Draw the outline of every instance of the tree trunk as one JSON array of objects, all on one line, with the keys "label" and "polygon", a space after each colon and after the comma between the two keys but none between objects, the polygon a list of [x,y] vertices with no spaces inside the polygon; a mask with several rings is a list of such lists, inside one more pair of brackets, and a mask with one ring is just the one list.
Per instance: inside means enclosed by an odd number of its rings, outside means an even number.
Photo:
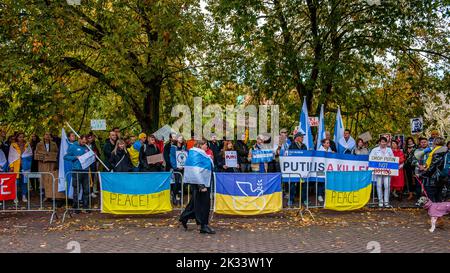
[{"label": "tree trunk", "polygon": [[159,111],[160,107],[160,101],[161,89],[162,81],[160,76],[156,79],[152,80],[145,85],[146,91],[145,89],[146,94],[144,99],[143,112],[139,114],[135,112],[139,123],[143,131],[150,134],[153,133],[159,129],[159,123],[160,115]]}]

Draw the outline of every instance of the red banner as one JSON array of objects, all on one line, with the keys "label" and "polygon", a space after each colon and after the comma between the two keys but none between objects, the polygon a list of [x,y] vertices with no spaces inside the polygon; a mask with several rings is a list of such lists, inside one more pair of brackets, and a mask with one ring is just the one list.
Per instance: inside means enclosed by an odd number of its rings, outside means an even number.
[{"label": "red banner", "polygon": [[17,174],[1,174],[0,172],[0,201],[13,200],[16,198],[16,182]]}]

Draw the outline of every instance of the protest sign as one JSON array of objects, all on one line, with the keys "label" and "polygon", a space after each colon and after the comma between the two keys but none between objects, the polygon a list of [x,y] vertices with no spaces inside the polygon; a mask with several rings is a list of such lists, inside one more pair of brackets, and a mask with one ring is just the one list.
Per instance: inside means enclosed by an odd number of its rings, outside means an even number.
[{"label": "protest sign", "polygon": [[368,141],[372,140],[372,136],[371,136],[370,132],[365,132],[358,136],[358,138],[360,138],[365,142],[367,143]]},{"label": "protest sign", "polygon": [[318,127],[319,125],[319,118],[317,117],[309,117],[310,128],[311,127]]},{"label": "protest sign", "polygon": [[186,151],[176,151],[176,158],[177,168],[184,167],[186,162],[187,156],[188,155]]},{"label": "protest sign", "polygon": [[17,175],[15,174],[0,174],[0,201],[14,200],[16,197],[16,183]]},{"label": "protest sign", "polygon": [[[355,155],[331,153],[320,151],[293,150],[288,152],[286,156],[280,156],[280,166],[285,182],[287,178],[291,178],[291,182],[298,181],[300,176],[304,178],[309,177],[319,177],[317,181],[324,181],[324,177],[320,177],[320,173],[335,171],[365,171],[368,167],[368,155]],[[292,174],[297,174],[297,176],[292,176]]]},{"label": "protest sign", "polygon": [[418,118],[414,118],[410,119],[411,130],[411,134],[421,134],[419,133],[423,132],[423,121],[422,117],[416,117]]},{"label": "protest sign", "polygon": [[397,157],[383,156],[378,156],[374,155],[369,157],[369,170],[372,170],[374,175],[396,176],[398,176],[399,168],[399,158]]},{"label": "protest sign", "polygon": [[91,120],[91,130],[106,130],[106,120],[102,119],[98,119],[100,120]]},{"label": "protest sign", "polygon": [[149,164],[153,164],[160,163],[164,161],[163,154],[161,153],[159,154],[154,155],[150,156],[147,156],[147,163]]},{"label": "protest sign", "polygon": [[86,169],[95,162],[95,156],[94,152],[90,151],[86,153],[79,157],[79,160],[81,164],[82,169]]},{"label": "protest sign", "polygon": [[225,151],[225,164],[227,167],[236,168],[237,168],[237,152],[235,151]]}]

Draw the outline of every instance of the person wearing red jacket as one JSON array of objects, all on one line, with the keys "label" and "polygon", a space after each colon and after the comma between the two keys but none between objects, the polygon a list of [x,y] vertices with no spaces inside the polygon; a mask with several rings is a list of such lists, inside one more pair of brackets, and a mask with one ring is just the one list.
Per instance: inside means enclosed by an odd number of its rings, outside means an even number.
[{"label": "person wearing red jacket", "polygon": [[403,189],[405,184],[404,175],[404,168],[403,170],[404,163],[406,159],[404,154],[402,150],[399,147],[399,143],[395,140],[394,139],[391,143],[391,148],[395,157],[399,157],[399,172],[398,176],[392,176],[391,179],[391,189],[393,196],[401,200],[402,198]]}]

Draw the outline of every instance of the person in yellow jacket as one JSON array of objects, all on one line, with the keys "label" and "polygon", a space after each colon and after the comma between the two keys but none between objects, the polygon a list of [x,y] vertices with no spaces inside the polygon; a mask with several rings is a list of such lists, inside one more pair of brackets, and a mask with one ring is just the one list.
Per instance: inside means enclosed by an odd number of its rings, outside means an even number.
[{"label": "person in yellow jacket", "polygon": [[133,167],[133,172],[139,172],[139,155],[140,149],[144,144],[147,137],[148,136],[144,133],[142,133],[138,135],[139,139],[139,140],[134,143],[131,147],[127,149],[129,153],[130,157]]},{"label": "person in yellow jacket", "polygon": [[[27,197],[28,191],[28,187],[27,182],[22,173],[31,171],[31,165],[33,157],[33,153],[30,144],[26,142],[24,137],[24,133],[18,133],[15,137],[15,141],[10,147],[8,158],[10,172],[17,173],[17,185],[21,192],[23,202],[28,202]],[[16,200],[17,202],[17,195]]]}]

